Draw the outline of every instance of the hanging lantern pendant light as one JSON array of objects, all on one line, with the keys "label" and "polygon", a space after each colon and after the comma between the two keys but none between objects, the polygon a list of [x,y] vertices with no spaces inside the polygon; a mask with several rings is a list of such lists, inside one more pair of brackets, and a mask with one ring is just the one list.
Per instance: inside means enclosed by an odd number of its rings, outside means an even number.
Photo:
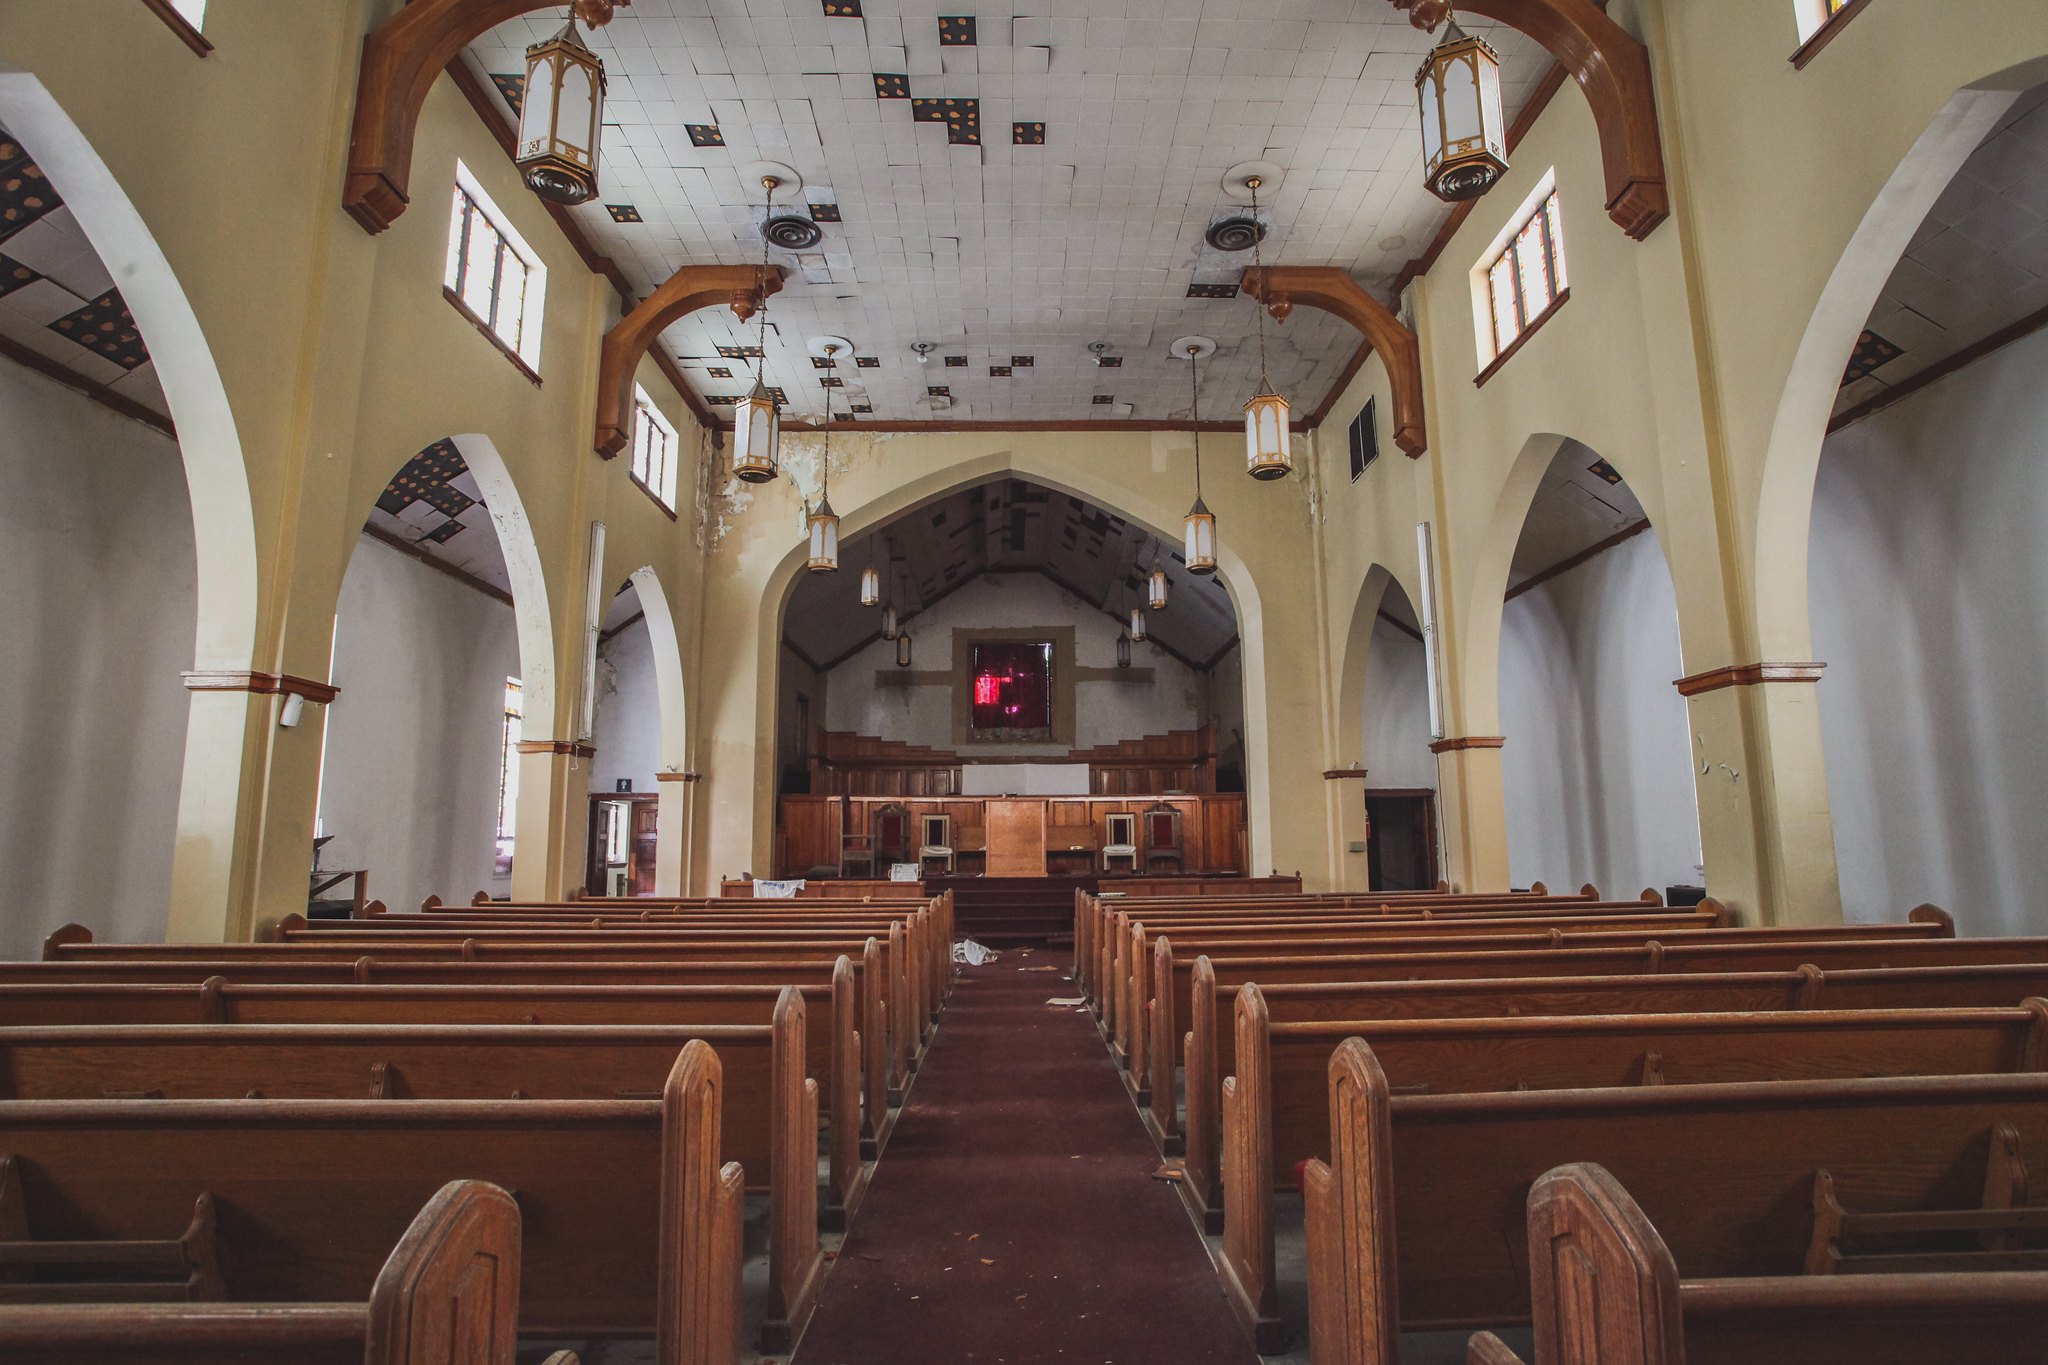
[{"label": "hanging lantern pendant light", "polygon": [[[740,480],[756,484],[771,482],[778,476],[780,425],[779,410],[772,394],[765,385],[765,337],[768,307],[767,274],[769,266],[769,243],[764,231],[762,260],[757,276],[757,309],[760,321],[756,380],[750,392],[736,405],[734,441],[734,473]],[[779,182],[773,177],[763,177],[765,211],[772,212],[773,192]]]},{"label": "hanging lantern pendant light", "polygon": [[1148,603],[1151,610],[1158,611],[1165,610],[1168,604],[1168,580],[1165,571],[1158,567],[1156,563],[1149,576],[1149,594]]},{"label": "hanging lantern pendant light", "polygon": [[[1265,303],[1259,302],[1257,319],[1260,367],[1261,373],[1259,391],[1244,406],[1246,430],[1247,471],[1254,479],[1269,480],[1285,477],[1292,470],[1289,406],[1286,399],[1275,392],[1268,376],[1264,332]],[[1260,276],[1260,296],[1267,295],[1259,243],[1262,234],[1254,234],[1254,270]],[[1258,216],[1258,191],[1262,183],[1261,177],[1253,176],[1246,182],[1251,194],[1254,222]]]},{"label": "hanging lantern pendant light", "polygon": [[1191,342],[1185,352],[1189,363],[1192,399],[1190,413],[1194,426],[1195,500],[1184,520],[1184,562],[1189,572],[1196,575],[1210,575],[1216,571],[1216,518],[1206,507],[1201,494],[1199,396],[1196,362],[1200,347]]},{"label": "hanging lantern pendant light", "polygon": [[606,81],[603,63],[576,36],[573,16],[557,35],[527,48],[525,81],[515,161],[527,186],[543,199],[568,206],[588,202],[596,196],[600,137]]},{"label": "hanging lantern pendant light", "polygon": [[[827,387],[824,391],[826,404],[820,462],[821,474],[821,497],[816,509],[808,511],[807,521],[809,540],[807,567],[813,573],[836,572],[839,566],[838,556],[839,518],[829,503],[830,440],[831,422],[831,390]],[[827,359],[833,358],[839,348],[827,345]]]},{"label": "hanging lantern pendant light", "polygon": [[879,604],[880,596],[880,580],[879,573],[872,561],[872,541],[870,538],[870,561],[863,571],[860,582],[860,602],[863,607],[873,607]]},{"label": "hanging lantern pendant light", "polygon": [[[1501,62],[1487,42],[1464,33],[1444,6],[1448,22],[1443,40],[1431,51],[1416,76],[1423,145],[1425,185],[1435,196],[1450,203],[1479,198],[1492,188],[1507,171],[1506,136],[1501,97]],[[1423,19],[1437,16],[1419,11],[1410,17],[1421,27]]]}]

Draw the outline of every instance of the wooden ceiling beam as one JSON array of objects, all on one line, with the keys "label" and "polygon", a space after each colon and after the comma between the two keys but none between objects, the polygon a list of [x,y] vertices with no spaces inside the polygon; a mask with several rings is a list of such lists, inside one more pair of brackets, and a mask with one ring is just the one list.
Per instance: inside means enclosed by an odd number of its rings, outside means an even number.
[{"label": "wooden ceiling beam", "polygon": [[[1647,50],[1608,15],[1596,0],[1461,0],[1459,9],[1504,23],[1530,36],[1550,53],[1586,94],[1600,136],[1608,215],[1634,240],[1644,240],[1669,214],[1669,203]],[[1389,0],[1395,9],[1408,12],[1415,27],[1432,32],[1450,7],[1442,0]]]},{"label": "wooden ceiling beam", "polygon": [[632,440],[634,377],[640,359],[654,347],[665,327],[702,308],[727,304],[742,321],[752,316],[765,296],[779,292],[783,278],[782,267],[696,265],[682,267],[656,291],[629,311],[605,335],[601,347],[594,440],[594,450],[607,460],[626,448]]},{"label": "wooden ceiling beam", "polygon": [[[409,179],[418,120],[432,84],[465,47],[497,25],[529,13],[557,8],[561,0],[412,0],[364,39],[342,206],[370,234],[386,230],[409,205]],[[574,18],[596,28],[609,21],[614,8],[629,5],[632,0],[572,0]]]},{"label": "wooden ceiling beam", "polygon": [[1428,449],[1419,345],[1416,335],[1344,270],[1336,267],[1275,267],[1245,269],[1240,287],[1265,305],[1277,321],[1283,322],[1294,305],[1303,304],[1329,312],[1353,326],[1382,357],[1393,388],[1393,441],[1413,459]]}]

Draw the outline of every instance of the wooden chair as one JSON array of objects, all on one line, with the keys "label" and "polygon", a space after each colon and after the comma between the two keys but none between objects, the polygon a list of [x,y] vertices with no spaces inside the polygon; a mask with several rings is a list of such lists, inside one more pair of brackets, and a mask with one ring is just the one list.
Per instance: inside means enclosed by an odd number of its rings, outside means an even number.
[{"label": "wooden chair", "polygon": [[857,877],[874,878],[876,853],[872,834],[843,833],[840,837],[839,876],[843,879]]},{"label": "wooden chair", "polygon": [[917,859],[921,876],[928,875],[935,864],[943,874],[950,875],[954,870],[954,850],[952,846],[952,831],[951,816],[944,814],[926,814],[919,817],[920,837]]},{"label": "wooden chair", "polygon": [[1145,869],[1149,874],[1162,862],[1170,863],[1174,872],[1185,871],[1185,863],[1182,812],[1172,806],[1162,803],[1149,808],[1144,812],[1145,850]]},{"label": "wooden chair", "polygon": [[1105,815],[1101,865],[1103,873],[1112,872],[1120,862],[1134,875],[1140,871],[1137,841],[1137,817],[1129,812]]},{"label": "wooden chair", "polygon": [[876,808],[871,817],[871,839],[878,875],[882,865],[911,861],[911,824],[908,809],[901,805],[892,803]]}]

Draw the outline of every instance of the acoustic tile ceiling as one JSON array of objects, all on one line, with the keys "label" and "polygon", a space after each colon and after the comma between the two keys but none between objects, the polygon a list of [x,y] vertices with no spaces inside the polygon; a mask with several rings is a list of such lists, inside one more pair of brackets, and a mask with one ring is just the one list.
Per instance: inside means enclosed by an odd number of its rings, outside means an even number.
[{"label": "acoustic tile ceiling", "polygon": [[[1248,160],[1277,163],[1282,181],[1262,205],[1268,262],[1343,267],[1380,292],[1429,243],[1448,211],[1422,188],[1413,74],[1432,40],[1379,0],[639,0],[587,39],[610,73],[598,201],[574,210],[585,230],[643,295],[683,265],[760,260],[761,187],[743,168],[762,159],[800,172],[803,189],[776,212],[807,215],[825,234],[814,250],[771,254],[789,275],[771,306],[767,374],[800,417],[822,413],[825,389],[803,346],[812,336],[843,335],[875,363],[847,376],[834,408],[892,420],[1171,419],[1188,410],[1184,368],[1166,353],[1176,336],[1205,333],[1221,344],[1203,387],[1230,397],[1202,416],[1232,418],[1259,378],[1253,302],[1234,291],[1251,254],[1216,252],[1202,238],[1214,220],[1247,212],[1223,193],[1225,171]],[[1304,414],[1320,402],[1357,346],[1356,335],[1328,315],[1304,308],[1268,335],[1270,376]],[[755,343],[755,332],[721,309],[701,312],[669,329],[663,341],[707,400],[744,392],[751,366],[714,378],[721,348]],[[517,96],[525,46],[558,31],[567,10],[510,20],[471,46],[469,58],[509,102]],[[1467,23],[1501,52],[1510,119],[1551,62],[1529,38],[1475,17]],[[1100,340],[1124,365],[1100,368],[1086,347]],[[938,345],[929,367],[910,351],[918,340]]]},{"label": "acoustic tile ceiling", "polygon": [[881,609],[859,605],[860,573],[871,560],[882,572],[885,601],[897,604],[901,621],[915,634],[918,612],[985,573],[1037,572],[1111,618],[1126,619],[1129,608],[1144,605],[1150,571],[1156,565],[1169,575],[1169,606],[1147,614],[1148,637],[1169,653],[1192,666],[1208,666],[1235,641],[1237,633],[1234,606],[1222,581],[1185,572],[1178,546],[1163,543],[1145,528],[1066,493],[1016,479],[1005,479],[959,491],[902,514],[876,531],[843,544],[838,573],[806,576],[797,586],[784,615],[784,638],[815,664],[829,667],[880,637]]},{"label": "acoustic tile ceiling", "polygon": [[107,390],[168,418],[169,412],[145,344],[112,278],[55,187],[44,176],[29,150],[0,128],[0,338],[64,369],[85,387]]},{"label": "acoustic tile ceiling", "polygon": [[402,542],[420,554],[508,593],[512,589],[504,555],[478,485],[452,440],[443,439],[421,450],[394,475],[368,515],[367,528]]},{"label": "acoustic tile ceiling", "polygon": [[1837,413],[1856,406],[2011,325],[2048,308],[2048,84],[2023,93],[1971,155],[1932,208],[1882,290],[1848,366],[1836,405]]}]

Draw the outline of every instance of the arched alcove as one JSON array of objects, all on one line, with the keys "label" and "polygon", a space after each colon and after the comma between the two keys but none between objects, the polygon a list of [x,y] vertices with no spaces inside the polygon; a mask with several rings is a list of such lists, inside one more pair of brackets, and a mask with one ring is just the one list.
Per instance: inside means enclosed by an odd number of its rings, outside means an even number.
[{"label": "arched alcove", "polygon": [[[1189,574],[1181,561],[1177,518],[1138,516],[1056,479],[999,466],[982,474],[904,490],[847,515],[838,574],[807,575],[798,556],[768,586],[777,704],[764,748],[771,782],[786,797],[851,786],[842,760],[857,750],[864,765],[893,754],[892,768],[1010,765],[1079,766],[1095,770],[1096,795],[1199,795],[1243,789],[1257,732],[1244,695],[1251,665],[1240,630],[1240,578]],[[1035,643],[1051,649],[1046,724],[981,728],[964,682],[984,653]],[[1226,831],[1220,819],[1213,830],[1188,830],[1186,867],[1213,862],[1241,871],[1250,861],[1242,830]],[[860,579],[872,556],[883,594],[910,643],[907,664],[883,633],[883,605],[860,605]],[[796,853],[785,831],[783,871],[814,872],[825,849]],[[1155,567],[1168,579],[1168,608],[1150,611],[1147,586]],[[1144,612],[1148,639],[1128,640],[1131,610]],[[1076,869],[1100,863],[1084,850],[1073,857]],[[1102,843],[1092,825],[1076,844]]]},{"label": "arched alcove", "polygon": [[1516,885],[1594,883],[1611,895],[1631,895],[1645,887],[1698,884],[1702,875],[1700,831],[1686,709],[1670,681],[1682,673],[1676,600],[1668,564],[1643,508],[1616,467],[1580,442],[1566,438],[1530,446],[1536,476],[1503,563],[1505,583],[1498,591],[1497,700],[1510,875]]},{"label": "arched alcove", "polygon": [[1342,649],[1337,753],[1346,776],[1327,779],[1340,782],[1338,838],[1343,882],[1348,889],[1396,890],[1433,888],[1440,878],[1436,762],[1432,756],[1427,665],[1419,616],[1405,586],[1383,566],[1374,565],[1359,589]]},{"label": "arched alcove", "polygon": [[488,436],[467,434],[432,442],[400,466],[373,507],[351,556],[337,603],[332,679],[341,694],[328,709],[319,814],[323,867],[367,869],[373,896],[407,909],[429,894],[463,900],[479,889],[505,894],[519,839],[546,836],[519,815],[536,804],[519,799],[519,742],[548,738],[554,729],[554,651],[537,547],[509,471]]},{"label": "arched alcove", "polygon": [[[0,409],[9,436],[0,446],[1,631],[9,643],[0,672],[13,720],[0,734],[0,750],[16,780],[0,811],[0,863],[13,869],[14,905],[0,920],[0,948],[26,954],[51,925],[73,919],[111,938],[219,937],[228,921],[225,865],[210,853],[231,838],[242,777],[243,708],[182,686],[186,671],[244,675],[251,665],[257,584],[249,494],[232,413],[194,309],[140,213],[79,128],[33,75],[0,64],[0,174],[9,213],[0,225],[0,339]],[[179,919],[179,885],[190,913]]]},{"label": "arched alcove", "polygon": [[2030,893],[2034,833],[2030,814],[2048,802],[2048,767],[2041,763],[2038,677],[2048,654],[2048,565],[2039,530],[2048,520],[2048,481],[2040,473],[2040,433],[2048,422],[2041,378],[2048,370],[2048,208],[2038,190],[2048,179],[2048,85],[2036,85],[2000,111],[1909,234],[1868,311],[1838,382],[1812,488],[1807,586],[1814,657],[1828,664],[1819,687],[1819,714],[1844,912],[1852,921],[1893,921],[1910,905],[1931,901],[1961,911],[1971,932],[2041,933],[2048,925]]},{"label": "arched alcove", "polygon": [[641,566],[618,588],[602,619],[598,635],[590,787],[593,806],[584,886],[589,894],[653,895],[660,889],[663,846],[684,836],[660,816],[663,787],[685,770],[685,740],[681,659],[674,621],[659,579],[651,566]]}]

